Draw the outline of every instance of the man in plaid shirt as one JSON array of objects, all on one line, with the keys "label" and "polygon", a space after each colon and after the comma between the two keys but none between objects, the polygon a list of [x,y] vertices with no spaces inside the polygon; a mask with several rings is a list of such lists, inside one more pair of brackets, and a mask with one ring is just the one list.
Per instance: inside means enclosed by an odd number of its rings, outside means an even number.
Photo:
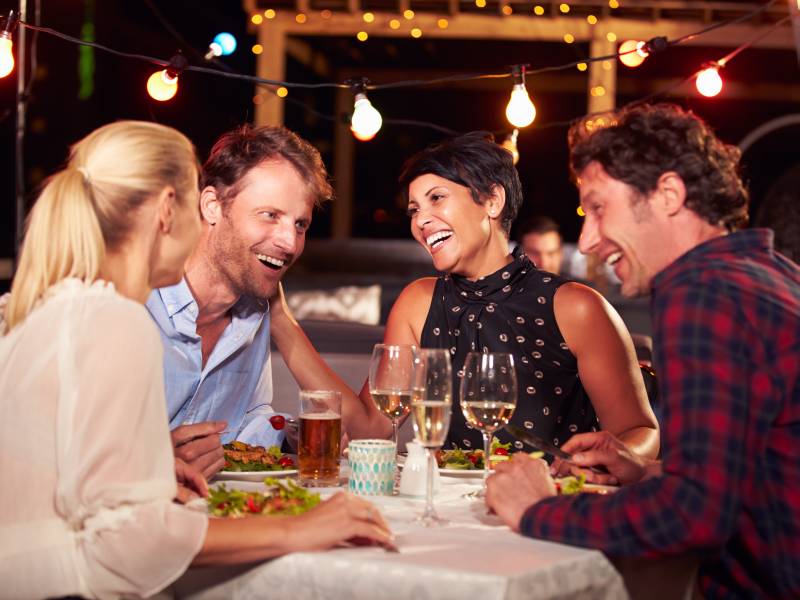
[{"label": "man in plaid shirt", "polygon": [[651,292],[654,327],[654,365],[660,378],[662,460],[645,461],[605,432],[576,435],[562,446],[581,465],[606,464],[612,476],[594,478],[624,484],[616,494],[557,497],[547,464],[522,455],[498,466],[488,485],[487,503],[512,527],[529,536],[599,549],[613,557],[653,557],[694,553],[701,557],[698,585],[705,598],[800,598],[800,279],[800,267],[773,250],[770,230],[736,231],[747,219],[747,194],[738,175],[739,151],[720,142],[702,121],[678,107],[662,105],[621,110],[609,127],[592,131],[575,127],[570,133],[571,163],[586,216],[579,247],[613,266],[627,297]]}]

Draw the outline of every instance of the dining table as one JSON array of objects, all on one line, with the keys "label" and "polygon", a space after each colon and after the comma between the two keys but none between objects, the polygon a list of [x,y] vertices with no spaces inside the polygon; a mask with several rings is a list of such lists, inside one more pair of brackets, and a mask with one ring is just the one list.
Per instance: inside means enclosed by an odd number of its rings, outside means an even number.
[{"label": "dining table", "polygon": [[[480,472],[441,477],[441,485],[435,497],[436,511],[449,522],[438,527],[426,527],[414,520],[424,507],[424,497],[395,495],[367,497],[379,508],[395,534],[396,552],[373,546],[347,546],[320,552],[298,552],[253,565],[219,568],[193,568],[160,595],[164,598],[183,598],[195,600],[275,598],[297,600],[388,600],[393,599],[438,600],[609,599],[629,599],[623,579],[602,552],[524,537],[514,532],[495,515],[488,513],[483,500],[466,497],[481,486]],[[224,481],[228,487],[253,491],[264,489],[264,483],[241,481]],[[317,488],[323,498],[347,487],[347,465],[342,468],[341,488]]]}]

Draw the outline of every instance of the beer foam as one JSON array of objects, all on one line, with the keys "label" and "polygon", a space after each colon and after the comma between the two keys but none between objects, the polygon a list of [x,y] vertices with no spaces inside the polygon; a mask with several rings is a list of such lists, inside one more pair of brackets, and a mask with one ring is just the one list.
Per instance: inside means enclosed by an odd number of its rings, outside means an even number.
[{"label": "beer foam", "polygon": [[341,415],[330,410],[322,413],[317,413],[301,414],[300,418],[304,419],[315,420],[327,420],[340,419]]}]

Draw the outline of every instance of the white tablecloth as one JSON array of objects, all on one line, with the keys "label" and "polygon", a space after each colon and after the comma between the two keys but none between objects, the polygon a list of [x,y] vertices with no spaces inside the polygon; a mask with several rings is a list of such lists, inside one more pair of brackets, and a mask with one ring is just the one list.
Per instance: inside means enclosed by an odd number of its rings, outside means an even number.
[{"label": "white tablecloth", "polygon": [[[622,579],[602,553],[523,537],[513,533],[495,517],[487,515],[484,502],[463,499],[462,495],[477,486],[462,479],[443,478],[444,485],[434,500],[439,514],[451,521],[448,526],[427,529],[412,521],[424,506],[424,500],[399,497],[374,498],[395,533],[399,554],[376,548],[344,548],[318,553],[296,553],[246,568],[192,569],[171,589],[174,596],[193,600],[271,598],[286,600],[387,600],[391,599],[472,600],[573,599],[628,599]],[[227,484],[248,489],[256,484]]]}]

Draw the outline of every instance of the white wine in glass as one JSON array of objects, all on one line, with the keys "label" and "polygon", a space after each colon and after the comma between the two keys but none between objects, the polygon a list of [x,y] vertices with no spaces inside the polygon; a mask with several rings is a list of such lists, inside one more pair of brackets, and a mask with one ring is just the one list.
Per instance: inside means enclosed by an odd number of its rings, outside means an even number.
[{"label": "white wine in glass", "polygon": [[370,364],[369,379],[369,386],[370,394],[377,408],[391,420],[393,428],[393,440],[397,446],[398,426],[400,419],[408,415],[411,409],[411,399],[417,348],[411,345],[401,345],[375,344]]},{"label": "white wine in glass", "polygon": [[417,520],[427,527],[443,525],[448,522],[436,513],[433,503],[433,478],[436,467],[435,452],[444,442],[448,432],[451,418],[452,386],[452,372],[449,351],[444,349],[419,349],[413,389],[412,409],[415,438],[426,450],[428,460],[426,490],[426,508]]},{"label": "white wine in glass", "polygon": [[482,433],[484,444],[484,473],[482,490],[469,495],[478,498],[485,497],[487,479],[490,471],[491,461],[491,440],[494,432],[506,426],[514,412],[517,401],[517,384],[513,356],[505,353],[489,353],[469,352],[466,358],[460,386],[460,405],[467,423]]}]

